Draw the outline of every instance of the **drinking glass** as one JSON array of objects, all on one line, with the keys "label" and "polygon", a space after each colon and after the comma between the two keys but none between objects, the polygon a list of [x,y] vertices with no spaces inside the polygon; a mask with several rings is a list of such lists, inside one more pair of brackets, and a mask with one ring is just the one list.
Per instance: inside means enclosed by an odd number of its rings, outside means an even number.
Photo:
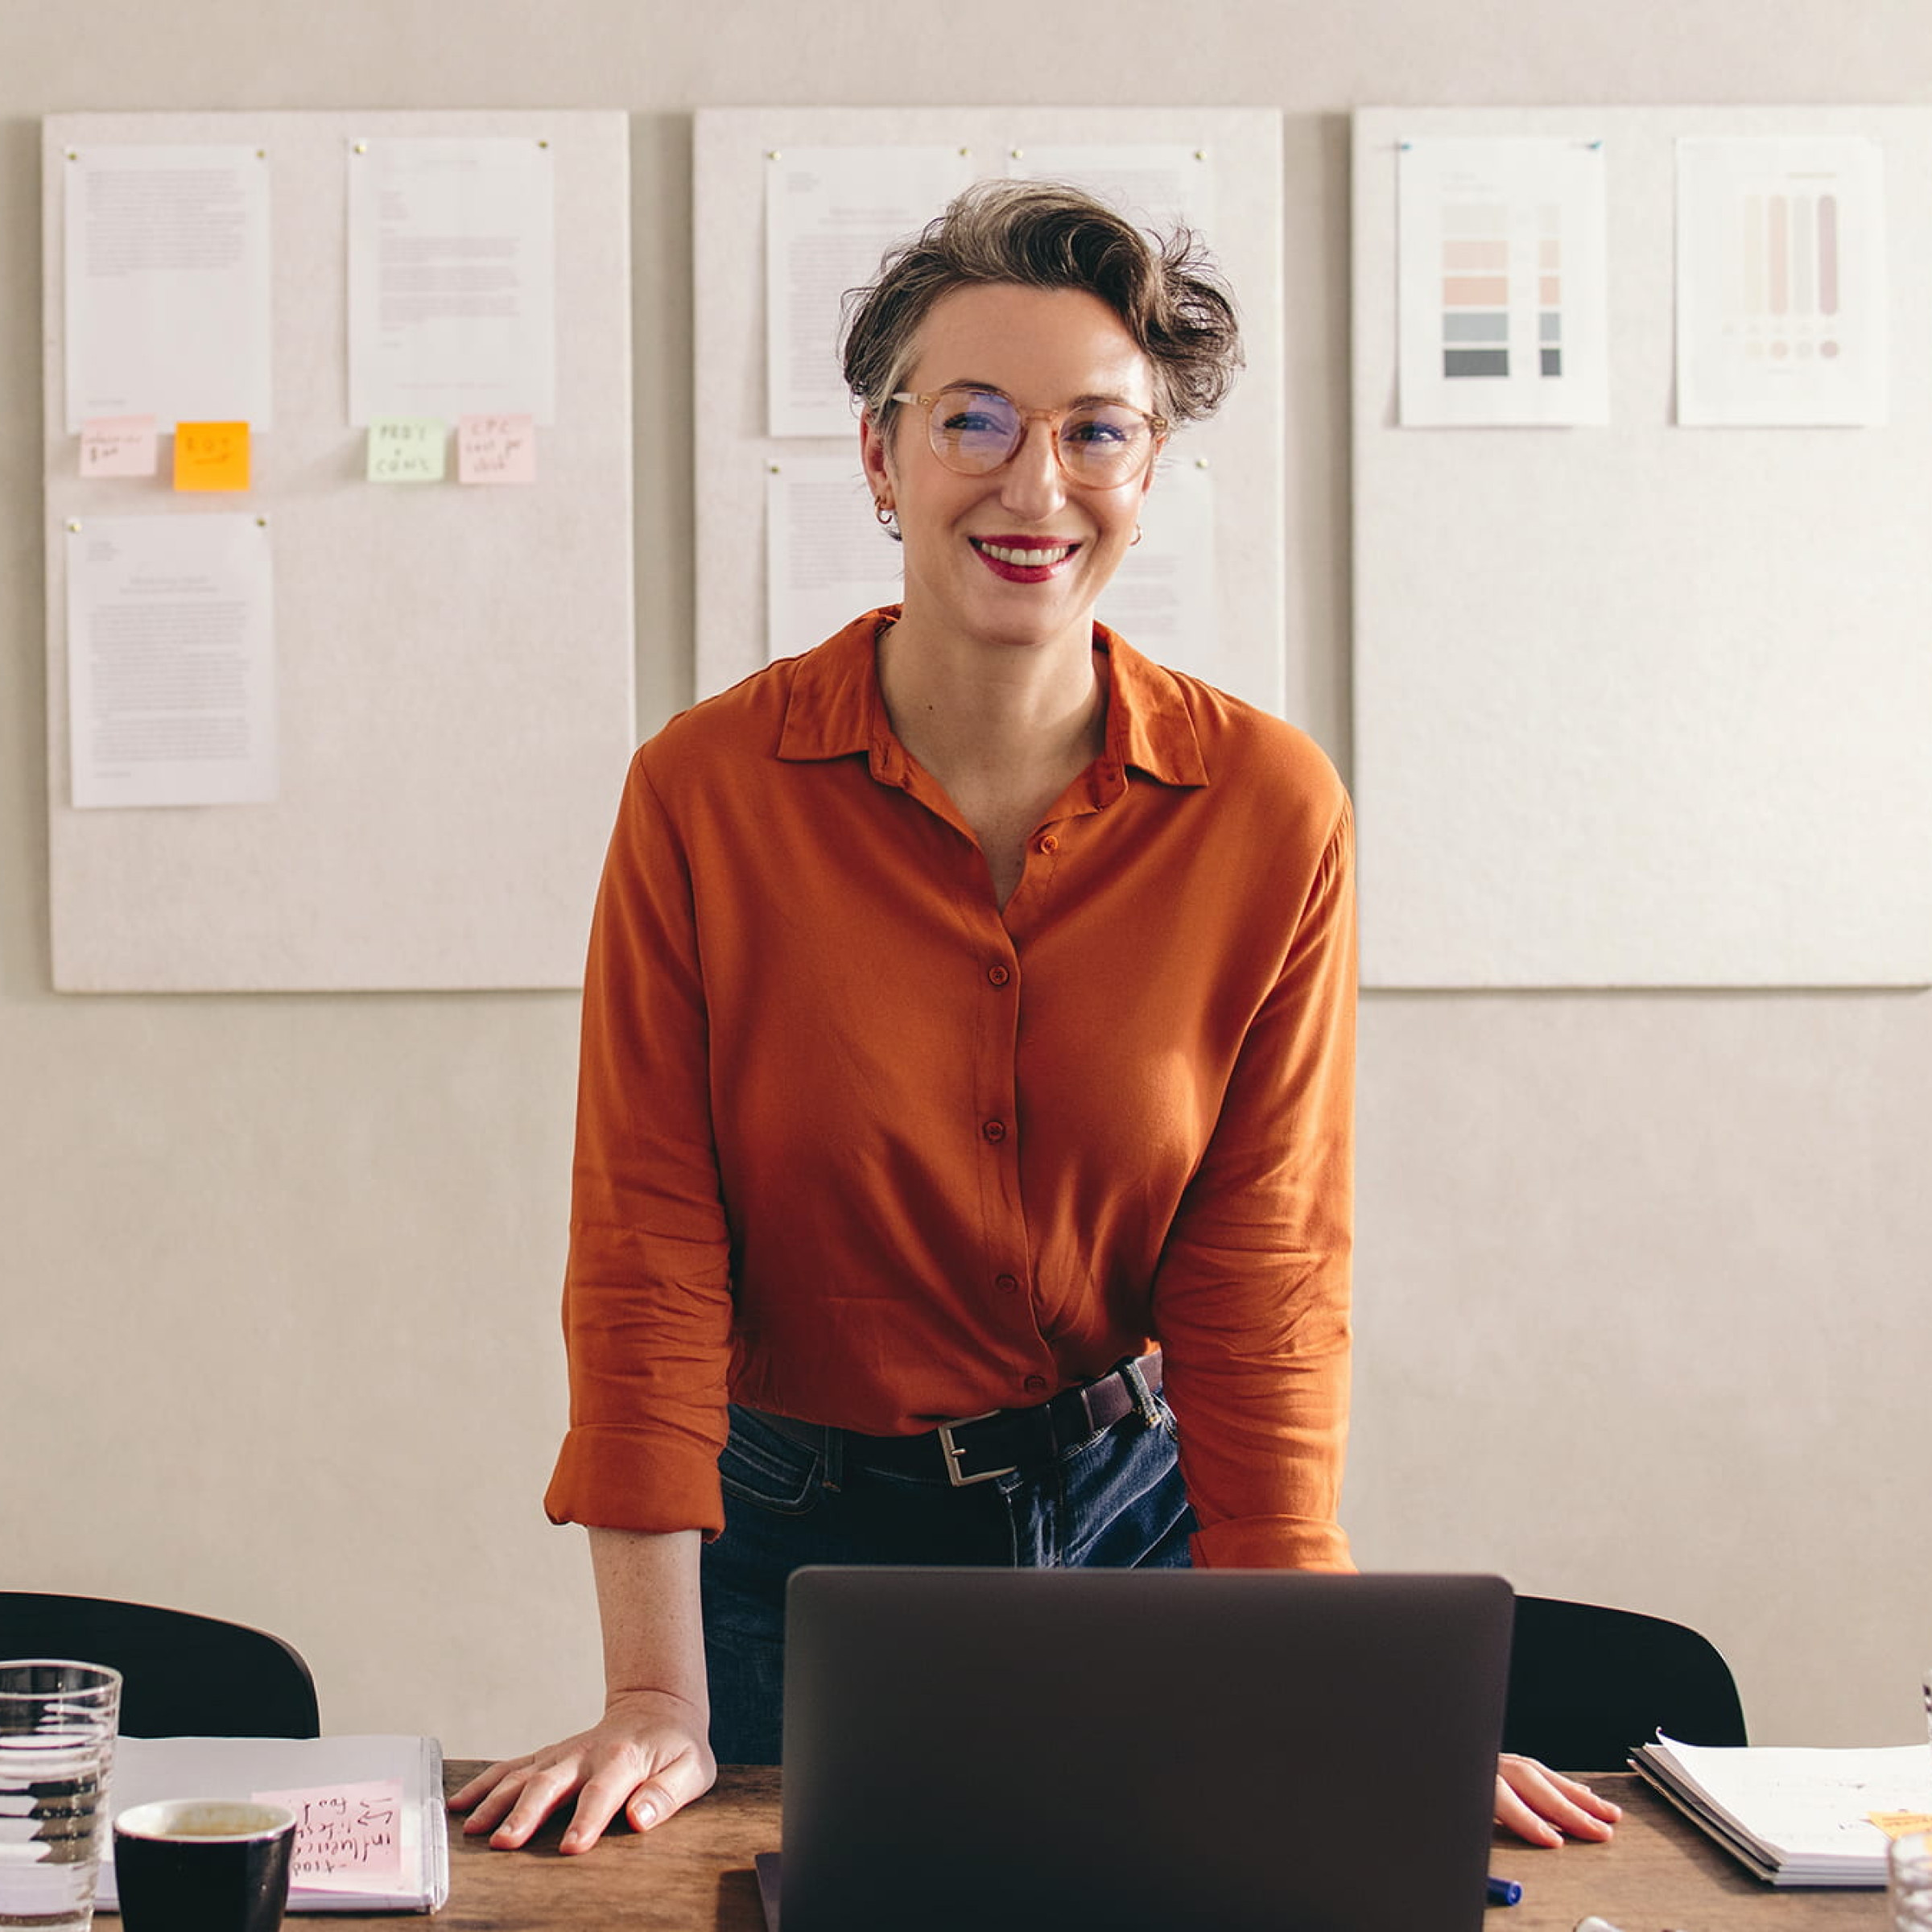
[{"label": "drinking glass", "polygon": [[104,1666],[64,1659],[0,1660],[0,1925],[11,1932],[85,1932],[91,1922],[96,1882],[109,1815],[108,1801],[122,1682],[120,1673]]},{"label": "drinking glass", "polygon": [[1918,1832],[1893,1839],[1888,1848],[1888,1889],[1893,1932],[1932,1932],[1932,1836]]}]

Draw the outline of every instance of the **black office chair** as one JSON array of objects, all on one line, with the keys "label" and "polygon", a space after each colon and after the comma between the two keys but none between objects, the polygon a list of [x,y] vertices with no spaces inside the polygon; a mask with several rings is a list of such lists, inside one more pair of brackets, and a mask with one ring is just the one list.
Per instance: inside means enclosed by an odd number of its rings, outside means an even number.
[{"label": "black office chair", "polygon": [[1742,1746],[1748,1741],[1743,1712],[1728,1664],[1708,1640],[1683,1625],[1638,1612],[1559,1600],[1517,1596],[1502,1748],[1568,1772],[1624,1769],[1631,1748],[1651,1740],[1657,1729],[1684,1743]]},{"label": "black office chair", "polygon": [[130,1736],[204,1736],[311,1738],[320,1734],[318,1704],[312,1675],[302,1656],[282,1640],[258,1630],[192,1613],[109,1600],[0,1591],[0,1656],[62,1657],[110,1666],[124,1676],[118,1728]]}]

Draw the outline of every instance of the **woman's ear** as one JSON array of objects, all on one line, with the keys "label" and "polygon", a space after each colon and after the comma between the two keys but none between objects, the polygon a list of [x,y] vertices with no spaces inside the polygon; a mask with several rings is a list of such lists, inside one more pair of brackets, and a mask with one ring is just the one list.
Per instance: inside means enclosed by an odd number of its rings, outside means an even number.
[{"label": "woman's ear", "polygon": [[890,465],[888,439],[868,411],[861,415],[859,427],[862,469],[875,504],[889,508],[893,502],[893,486]]},{"label": "woman's ear", "polygon": [[1141,492],[1144,497],[1150,491],[1157,468],[1165,448],[1167,438],[1164,436],[1156,439],[1153,452],[1142,477],[1141,484]]}]

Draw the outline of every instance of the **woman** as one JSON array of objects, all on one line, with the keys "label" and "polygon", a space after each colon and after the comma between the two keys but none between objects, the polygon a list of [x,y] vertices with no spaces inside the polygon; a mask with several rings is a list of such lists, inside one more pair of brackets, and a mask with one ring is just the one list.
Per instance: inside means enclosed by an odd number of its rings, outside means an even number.
[{"label": "woman", "polygon": [[[590,947],[566,1315],[572,1420],[547,1501],[552,1517],[591,1524],[609,1695],[602,1720],[559,1746],[493,1767],[456,1796],[473,1831],[510,1847],[575,1794],[564,1851],[586,1850],[620,1810],[643,1828],[709,1787],[716,1763],[777,1759],[785,1575],[810,1560],[1351,1567],[1336,1514],[1346,1395],[1354,971],[1352,816],[1323,754],[1291,727],[1142,659],[1092,614],[1126,549],[1170,427],[1212,411],[1239,363],[1232,306],[1183,236],[1163,250],[1084,194],[1048,184],[992,183],[972,189],[888,264],[852,316],[844,355],[876,514],[904,543],[904,601],[677,718],[638,754],[613,839]],[[1537,1842],[1606,1833],[1615,1809],[1534,1766],[1506,1763],[1498,1815]]]}]

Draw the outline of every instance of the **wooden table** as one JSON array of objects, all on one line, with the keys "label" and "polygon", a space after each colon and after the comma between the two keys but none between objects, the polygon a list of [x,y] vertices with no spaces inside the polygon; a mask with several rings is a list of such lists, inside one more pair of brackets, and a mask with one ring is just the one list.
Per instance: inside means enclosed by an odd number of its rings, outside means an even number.
[{"label": "wooden table", "polygon": [[[562,1823],[555,1819],[519,1852],[492,1852],[483,1838],[465,1836],[459,1818],[451,1818],[451,1887],[448,1904],[427,1923],[440,1932],[762,1932],[763,1919],[753,1865],[753,1856],[779,1847],[779,1773],[769,1768],[724,1770],[713,1791],[646,1835],[619,1830],[586,1853],[566,1858],[556,1850]],[[446,1765],[446,1789],[454,1790],[485,1766],[481,1763],[452,1762]],[[355,1927],[414,1926],[424,1932],[420,1917],[357,1918]]]},{"label": "wooden table", "polygon": [[[588,1854],[566,1859],[555,1850],[560,1826],[554,1823],[523,1852],[493,1852],[452,1822],[450,1902],[431,1922],[405,1914],[292,1920],[291,1925],[433,1928],[435,1932],[762,1932],[753,1857],[779,1845],[779,1773],[770,1769],[729,1769],[711,1794],[648,1835],[616,1834]],[[1609,1845],[1571,1844],[1558,1852],[1538,1852],[1499,1839],[1491,1868],[1523,1883],[1523,1902],[1488,1913],[1487,1932],[1570,1932],[1581,1917],[1593,1912],[1626,1932],[1841,1932],[1845,1927],[1880,1932],[1889,1923],[1882,1891],[1776,1891],[1756,1880],[1628,1773],[1593,1776],[1589,1781],[1625,1808],[1624,1820]],[[447,1769],[452,1790],[481,1765],[452,1762]]]}]

